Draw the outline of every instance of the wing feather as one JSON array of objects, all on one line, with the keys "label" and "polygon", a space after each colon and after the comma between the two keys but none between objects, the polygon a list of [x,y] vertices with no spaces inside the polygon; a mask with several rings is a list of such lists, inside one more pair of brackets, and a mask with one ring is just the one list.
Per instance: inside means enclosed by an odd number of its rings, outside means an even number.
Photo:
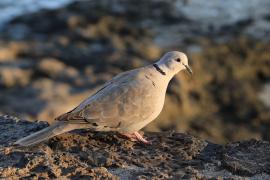
[{"label": "wing feather", "polygon": [[117,130],[118,128],[131,126],[134,123],[144,120],[152,114],[152,103],[153,99],[151,91],[147,85],[141,83],[150,82],[148,81],[142,81],[138,75],[138,70],[134,70],[122,73],[117,76],[103,86],[94,94],[81,103],[81,104],[71,111],[59,117],[57,120],[62,121],[67,121],[71,123],[84,123],[91,124],[97,130]]},{"label": "wing feather", "polygon": [[66,121],[76,123],[92,123],[89,121],[93,121],[94,122],[100,120],[99,116],[96,114],[100,112],[100,108],[98,107],[92,108],[97,110],[96,111],[96,112],[93,111],[91,115],[84,116],[87,114],[83,113],[87,110],[87,107],[91,106],[92,102],[95,102],[96,105],[96,99],[100,99],[100,95],[101,96],[105,94],[110,90],[107,89],[112,89],[112,86],[118,86],[118,85],[121,80],[121,79],[125,79],[127,77],[131,77],[129,76],[137,72],[135,71],[137,70],[132,70],[130,71],[124,72],[119,74],[106,83],[102,86],[93,94],[76,107],[70,111],[61,115],[56,118],[55,119],[55,120],[60,121]]}]

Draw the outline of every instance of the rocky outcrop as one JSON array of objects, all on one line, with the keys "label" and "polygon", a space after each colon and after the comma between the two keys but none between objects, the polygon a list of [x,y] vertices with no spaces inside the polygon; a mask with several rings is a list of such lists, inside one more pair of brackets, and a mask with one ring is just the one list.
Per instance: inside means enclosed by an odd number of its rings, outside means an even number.
[{"label": "rocky outcrop", "polygon": [[270,178],[270,143],[265,141],[253,140],[231,143],[225,146],[212,143],[186,134],[170,132],[158,133],[146,133],[147,138],[153,142],[151,146],[125,140],[116,133],[91,132],[87,130],[79,130],[57,136],[45,142],[33,147],[17,147],[12,145],[13,142],[22,137],[48,126],[46,122],[30,122],[12,117],[8,116],[0,116],[0,149],[0,178],[43,178],[47,179],[58,178],[86,179],[90,178],[103,179],[188,179],[196,178],[199,179],[213,179],[222,178],[237,179],[247,177],[254,179],[266,179]]},{"label": "rocky outcrop", "polygon": [[[43,10],[15,18],[2,29],[0,35],[0,114],[10,114],[30,120],[38,119],[43,121],[52,122],[56,116],[69,111],[78,105],[101,85],[119,73],[151,63],[156,60],[166,51],[177,50],[187,52],[194,75],[191,79],[184,73],[179,73],[169,85],[164,109],[159,117],[145,128],[150,131],[162,131],[167,130],[184,131],[220,143],[251,138],[270,140],[270,111],[266,101],[268,96],[268,89],[263,90],[264,84],[269,83],[270,75],[270,49],[268,37],[270,19],[267,0],[259,0],[248,3],[233,0],[221,1],[175,0],[171,1],[149,0],[126,1],[120,0],[102,0],[98,1],[76,1],[66,6],[56,9]],[[251,38],[246,31],[251,29],[255,32],[263,35],[264,42]],[[263,31],[256,30],[254,25],[264,22],[261,27]]]}]

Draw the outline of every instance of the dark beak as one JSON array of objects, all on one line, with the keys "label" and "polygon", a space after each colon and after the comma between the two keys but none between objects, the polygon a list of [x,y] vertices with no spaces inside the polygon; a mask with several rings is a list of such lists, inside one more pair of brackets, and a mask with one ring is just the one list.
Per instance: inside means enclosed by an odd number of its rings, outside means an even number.
[{"label": "dark beak", "polygon": [[192,70],[188,65],[184,65],[186,68],[187,72],[191,75],[193,75],[193,71]]}]

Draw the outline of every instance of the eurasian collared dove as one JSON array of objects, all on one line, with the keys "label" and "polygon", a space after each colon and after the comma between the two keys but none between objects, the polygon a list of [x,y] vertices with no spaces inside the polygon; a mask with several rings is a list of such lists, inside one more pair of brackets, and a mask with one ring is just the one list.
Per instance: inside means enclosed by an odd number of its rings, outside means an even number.
[{"label": "eurasian collared dove", "polygon": [[111,80],[103,85],[97,92],[89,97],[72,110],[56,118],[56,121],[48,127],[35,133],[16,141],[15,144],[26,146],[34,145],[59,134],[76,129],[89,128],[94,131],[116,131],[132,140],[136,140],[145,143],[150,143],[140,135],[138,131],[156,118],[160,113],[163,107],[168,84],[175,74],[182,70],[186,70],[192,75],[192,71],[188,64],[188,58],[183,52],[173,51],[165,54],[160,60],[153,64],[126,72],[120,73]]}]

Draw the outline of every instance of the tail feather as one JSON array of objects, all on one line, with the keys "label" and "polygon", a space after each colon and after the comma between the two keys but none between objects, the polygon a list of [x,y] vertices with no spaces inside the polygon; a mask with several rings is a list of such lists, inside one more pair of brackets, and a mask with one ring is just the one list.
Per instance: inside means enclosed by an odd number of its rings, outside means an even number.
[{"label": "tail feather", "polygon": [[64,122],[57,122],[46,128],[32,134],[16,141],[15,144],[22,146],[29,146],[37,144],[48,139],[60,134],[76,129],[76,127],[71,124]]}]

